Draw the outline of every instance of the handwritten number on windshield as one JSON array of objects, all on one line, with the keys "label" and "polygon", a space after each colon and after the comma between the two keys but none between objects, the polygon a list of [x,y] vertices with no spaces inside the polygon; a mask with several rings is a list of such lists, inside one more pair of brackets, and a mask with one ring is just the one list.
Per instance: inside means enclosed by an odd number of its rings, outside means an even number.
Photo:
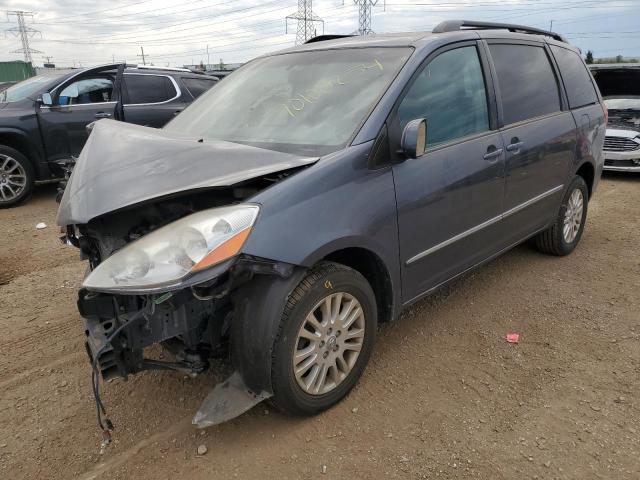
[{"label": "handwritten number on windshield", "polygon": [[307,104],[312,104],[319,100],[324,96],[330,94],[336,87],[348,85],[359,78],[360,75],[371,69],[377,69],[382,72],[385,67],[375,58],[371,65],[360,64],[350,68],[343,73],[338,75],[334,78],[322,80],[312,88],[303,93],[299,93],[282,105],[286,112],[290,117],[295,118],[298,112],[302,112]]}]

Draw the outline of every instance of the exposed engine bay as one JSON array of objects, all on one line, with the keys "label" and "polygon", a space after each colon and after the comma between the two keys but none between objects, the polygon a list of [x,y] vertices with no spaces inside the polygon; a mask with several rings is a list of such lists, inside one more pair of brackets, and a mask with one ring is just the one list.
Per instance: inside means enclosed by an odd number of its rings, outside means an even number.
[{"label": "exposed engine bay", "polygon": [[[243,255],[217,265],[209,270],[207,280],[176,291],[154,293],[145,295],[121,295],[80,290],[77,306],[84,319],[87,351],[95,370],[106,380],[126,377],[144,370],[172,369],[192,376],[207,370],[211,357],[229,358],[228,339],[234,310],[229,293],[256,275],[289,275],[293,266]],[[80,248],[82,258],[88,259],[90,271],[124,246],[161,227],[200,210],[239,202],[292,174],[291,171],[252,180],[234,188],[203,191],[144,205],[97,218],[84,225],[69,227],[64,240]],[[161,361],[144,357],[144,350],[158,342],[176,358],[174,362]],[[199,413],[206,425],[214,424],[207,417]]]},{"label": "exposed engine bay", "polygon": [[[258,273],[287,274],[285,266],[265,260],[241,256],[217,266],[207,274],[212,278],[179,291],[144,295],[118,295],[80,290],[77,308],[85,319],[88,352],[92,360],[96,359],[102,377],[106,380],[116,377],[123,377],[146,369],[174,369],[190,374],[196,374],[206,370],[209,356],[224,354],[224,343],[228,335],[232,308],[229,302],[229,292]],[[122,247],[161,227],[192,213],[208,208],[238,202],[288,175],[284,173],[273,177],[254,180],[251,184],[226,190],[202,192],[175,199],[166,200],[97,218],[85,225],[69,228],[66,239],[80,249],[82,258],[88,259],[91,270]],[[143,349],[159,342],[176,357],[177,363],[164,363],[143,358]]]},{"label": "exposed engine bay", "polygon": [[[146,370],[175,370],[194,376],[206,370],[212,357],[230,359],[229,341],[235,306],[232,293],[257,275],[285,278],[291,275],[294,265],[242,254],[240,249],[258,215],[259,206],[247,202],[251,197],[312,164],[316,160],[240,145],[230,147],[224,142],[212,142],[174,137],[162,131],[106,121],[98,122],[69,179],[61,199],[58,221],[65,231],[63,242],[76,246],[89,265],[78,299],[78,308],[83,318],[87,352],[92,365],[93,385],[100,425],[107,439],[112,428],[99,394],[99,378],[106,380],[121,378]],[[253,391],[244,385],[237,373],[206,399],[207,410],[197,412],[198,426],[214,425],[241,413],[268,396],[268,392]],[[150,358],[144,350],[158,343],[173,357],[173,362]],[[113,144],[113,137],[125,139],[130,156]],[[137,283],[150,272],[157,274],[150,286]],[[168,162],[176,174],[166,177]],[[156,143],[149,144],[149,136],[156,137]],[[113,186],[116,179],[121,179],[121,185]],[[135,169],[145,180],[136,178]],[[170,157],[180,150],[181,156]],[[221,159],[212,162],[211,155]],[[121,196],[120,187],[127,189]]]}]

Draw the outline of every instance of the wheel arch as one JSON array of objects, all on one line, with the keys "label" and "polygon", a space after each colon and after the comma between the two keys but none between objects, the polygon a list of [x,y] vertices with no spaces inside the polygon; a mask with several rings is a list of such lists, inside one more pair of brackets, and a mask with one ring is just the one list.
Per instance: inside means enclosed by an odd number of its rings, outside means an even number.
[{"label": "wheel arch", "polygon": [[585,161],[580,166],[576,171],[576,175],[581,176],[584,180],[587,185],[588,192],[589,196],[589,200],[591,199],[593,190],[595,183],[595,168],[591,162]]},{"label": "wheel arch", "polygon": [[0,128],[0,145],[12,148],[25,156],[33,168],[37,180],[45,178],[48,172],[44,172],[40,162],[41,156],[37,151],[27,134],[19,129],[9,128]]},{"label": "wheel arch", "polygon": [[357,271],[364,276],[372,288],[376,299],[379,323],[389,322],[393,317],[394,303],[393,287],[390,274],[383,260],[375,253],[371,250],[360,247],[347,247],[332,252],[324,256],[323,260],[335,262],[344,265]]}]

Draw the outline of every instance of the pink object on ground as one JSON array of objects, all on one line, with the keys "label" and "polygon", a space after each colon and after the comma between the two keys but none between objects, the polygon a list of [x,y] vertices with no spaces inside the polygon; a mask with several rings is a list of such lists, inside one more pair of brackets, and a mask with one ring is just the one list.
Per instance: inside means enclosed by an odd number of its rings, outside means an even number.
[{"label": "pink object on ground", "polygon": [[506,337],[506,341],[510,343],[518,343],[519,339],[519,333],[507,333]]}]

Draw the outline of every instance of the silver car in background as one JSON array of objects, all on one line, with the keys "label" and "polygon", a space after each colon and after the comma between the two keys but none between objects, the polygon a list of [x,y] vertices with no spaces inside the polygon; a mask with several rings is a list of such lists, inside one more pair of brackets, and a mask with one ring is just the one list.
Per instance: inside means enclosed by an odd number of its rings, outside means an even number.
[{"label": "silver car in background", "polygon": [[631,172],[640,172],[640,64],[599,64],[590,66],[591,71],[600,89],[609,114],[604,149],[605,161],[604,170]]}]

